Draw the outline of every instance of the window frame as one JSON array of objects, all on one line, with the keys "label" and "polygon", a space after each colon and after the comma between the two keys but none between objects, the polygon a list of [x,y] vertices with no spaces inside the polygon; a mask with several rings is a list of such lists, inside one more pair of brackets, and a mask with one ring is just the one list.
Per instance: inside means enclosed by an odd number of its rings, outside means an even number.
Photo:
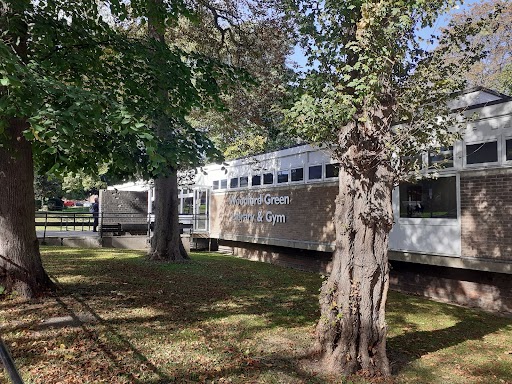
[{"label": "window frame", "polygon": [[[313,183],[320,182],[324,180],[324,163],[315,163],[311,164],[308,164],[307,167],[307,183]],[[310,168],[312,167],[320,167],[321,175],[320,173],[320,178],[311,179],[310,176]]]},{"label": "window frame", "polygon": [[[325,181],[338,180],[339,178],[339,174],[340,164],[337,162],[327,162],[329,163],[325,163],[323,167],[323,174],[324,172],[323,178]],[[338,174],[337,176],[327,177],[327,166],[329,166],[330,165],[337,166],[338,168]]]},{"label": "window frame", "polygon": [[[250,188],[261,188],[262,186],[263,176],[262,178],[262,173],[258,172],[250,174],[250,177],[249,182],[250,180],[249,187]],[[255,185],[253,183],[253,178],[255,177],[259,177],[260,181],[260,183]]]},{"label": "window frame", "polygon": [[511,159],[507,159],[507,153],[506,142],[510,140],[512,144],[512,135],[510,134],[507,135],[503,135],[501,144],[502,148],[502,153],[501,155],[502,159],[502,163],[505,164],[509,165],[512,164],[512,157]]},{"label": "window frame", "polygon": [[[468,142],[464,142],[463,147],[463,168],[475,168],[482,167],[495,166],[500,164],[501,150],[500,140],[495,137],[494,138],[485,140],[473,141]],[[497,160],[494,162],[473,163],[467,164],[467,146],[487,144],[488,143],[496,143],[496,155]]]},{"label": "window frame", "polygon": [[[275,185],[285,185],[290,183],[291,175],[290,169],[286,168],[284,169],[280,169],[276,171]],[[287,176],[287,181],[281,182],[279,182],[279,174],[282,172],[286,172]]]},{"label": "window frame", "polygon": [[[292,168],[292,166],[289,170],[290,179],[289,182],[290,184],[305,183],[306,180],[305,175],[305,166],[301,166],[303,167],[298,167]],[[292,170],[302,169],[302,179],[300,180],[292,180]]]},{"label": "window frame", "polygon": [[[243,175],[245,176],[240,176],[239,179],[238,184],[238,188],[249,188],[249,175]],[[244,186],[241,185],[241,179],[243,178],[247,178],[247,184]]]},{"label": "window frame", "polygon": [[[271,170],[271,171],[262,172],[261,174],[262,178],[261,180],[262,182],[261,187],[270,186],[276,185],[276,179],[275,170]],[[266,174],[271,174],[272,176],[272,183],[265,183],[265,175],[268,175]]]},{"label": "window frame", "polygon": [[460,180],[460,173],[455,171],[454,169],[450,169],[453,171],[448,174],[441,175],[436,179],[441,179],[447,177],[455,177],[455,195],[456,199],[455,204],[457,217],[452,218],[444,217],[401,217],[401,205],[400,186],[398,185],[392,194],[397,196],[393,198],[393,208],[395,221],[399,222],[400,224],[407,225],[444,226],[442,225],[453,226],[458,226],[460,229],[461,221],[461,203]]}]

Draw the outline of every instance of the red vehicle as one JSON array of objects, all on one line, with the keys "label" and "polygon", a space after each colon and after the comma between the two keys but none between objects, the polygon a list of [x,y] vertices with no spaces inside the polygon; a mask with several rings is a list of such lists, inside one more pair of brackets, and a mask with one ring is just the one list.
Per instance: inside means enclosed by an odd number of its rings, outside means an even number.
[{"label": "red vehicle", "polygon": [[72,207],[75,206],[75,202],[71,200],[68,200],[64,201],[64,206],[68,207]]}]

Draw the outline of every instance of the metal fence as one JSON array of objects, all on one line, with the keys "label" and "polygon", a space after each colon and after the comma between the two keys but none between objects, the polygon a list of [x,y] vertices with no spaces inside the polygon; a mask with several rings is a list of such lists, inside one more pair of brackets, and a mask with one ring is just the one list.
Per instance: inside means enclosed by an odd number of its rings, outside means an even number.
[{"label": "metal fence", "polygon": [[4,367],[7,372],[10,379],[13,384],[23,384],[23,382],[10,353],[7,347],[2,339],[0,337],[0,360]]},{"label": "metal fence", "polygon": [[[78,212],[36,212],[36,218],[35,220],[36,230],[43,230],[43,239],[48,231],[58,231],[62,232],[69,231],[93,231],[95,218],[97,216],[97,229],[100,236],[102,236],[106,233],[111,233],[122,234],[126,233],[151,236],[154,226],[154,214],[126,212],[102,212],[96,213]],[[180,228],[185,232],[193,233],[202,232],[208,232],[209,228],[209,218],[207,214],[198,214],[194,215],[179,215]]]}]

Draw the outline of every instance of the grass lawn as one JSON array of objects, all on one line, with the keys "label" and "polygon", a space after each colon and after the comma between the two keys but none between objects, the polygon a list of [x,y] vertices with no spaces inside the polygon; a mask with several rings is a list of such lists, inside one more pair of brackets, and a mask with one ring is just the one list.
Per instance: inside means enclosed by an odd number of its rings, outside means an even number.
[{"label": "grass lawn", "polygon": [[[317,299],[321,278],[317,275],[217,254],[194,253],[192,263],[170,265],[149,263],[140,252],[108,249],[74,249],[59,247],[42,249],[46,269],[62,288],[55,297],[33,303],[21,303],[12,298],[0,301],[0,332],[10,349],[26,383],[142,383],[341,383],[333,378],[323,377],[310,369],[308,350],[313,341],[315,323],[319,317]],[[512,383],[512,319],[430,301],[421,298],[392,293],[388,302],[388,319],[389,327],[388,350],[397,383]],[[343,383],[367,383],[361,377]],[[5,373],[0,371],[0,383],[8,383]]]}]

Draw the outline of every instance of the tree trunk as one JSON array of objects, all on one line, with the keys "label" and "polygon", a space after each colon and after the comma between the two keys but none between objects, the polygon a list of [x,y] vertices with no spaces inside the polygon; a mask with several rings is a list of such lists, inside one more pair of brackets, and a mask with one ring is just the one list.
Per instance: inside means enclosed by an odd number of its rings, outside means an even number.
[{"label": "tree trunk", "polygon": [[174,169],[169,177],[163,177],[155,179],[155,229],[152,241],[151,251],[149,256],[151,260],[182,262],[189,259],[186,251],[181,241],[179,222],[179,210],[178,189],[177,172]]},{"label": "tree trunk", "polygon": [[7,131],[7,139],[4,146],[0,148],[0,283],[9,293],[14,291],[24,298],[34,298],[55,287],[42,266],[35,229],[35,205],[33,180],[34,174],[31,144],[25,140],[22,133],[29,126],[24,119],[11,119]]},{"label": "tree trunk", "polygon": [[345,152],[340,156],[339,194],[336,200],[335,225],[336,233],[336,247],[333,257],[333,268],[328,280],[324,282],[320,296],[321,317],[316,330],[317,339],[316,350],[321,353],[321,361],[328,372],[349,375],[359,371],[365,375],[372,376],[380,375],[389,376],[390,370],[386,350],[387,326],[385,320],[385,308],[389,283],[388,248],[388,236],[392,226],[392,204],[393,174],[384,142],[389,139],[389,112],[384,107],[380,114],[374,111],[366,116],[377,116],[377,122],[356,123],[344,128],[339,137],[339,145]]},{"label": "tree trunk", "polygon": [[[182,243],[180,233],[179,218],[178,182],[176,169],[171,169],[171,174],[167,177],[160,177],[155,180],[155,229],[149,256],[151,260],[182,262],[189,259],[188,255]],[[155,40],[161,44],[165,44],[164,25],[158,17],[164,4],[162,0],[151,0],[152,11],[148,18],[148,32],[149,38]],[[154,124],[156,135],[162,138],[169,134],[170,128],[169,118],[166,116],[164,111],[159,111],[160,115],[154,116]],[[161,86],[157,90],[158,95],[163,104],[169,102],[168,91]],[[165,67],[165,63],[161,63],[161,67]]]}]

